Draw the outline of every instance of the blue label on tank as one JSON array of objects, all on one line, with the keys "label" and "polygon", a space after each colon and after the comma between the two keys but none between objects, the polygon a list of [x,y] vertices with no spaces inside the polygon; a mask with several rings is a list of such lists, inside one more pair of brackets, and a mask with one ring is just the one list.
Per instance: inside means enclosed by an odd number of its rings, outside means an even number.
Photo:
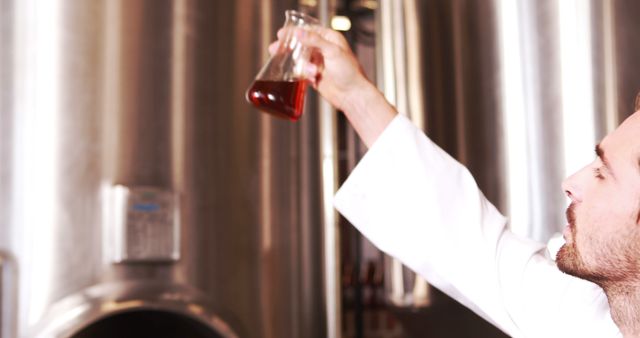
[{"label": "blue label on tank", "polygon": [[160,209],[160,207],[158,204],[150,203],[146,203],[144,204],[135,204],[133,205],[133,209],[134,211],[151,212],[156,211]]}]

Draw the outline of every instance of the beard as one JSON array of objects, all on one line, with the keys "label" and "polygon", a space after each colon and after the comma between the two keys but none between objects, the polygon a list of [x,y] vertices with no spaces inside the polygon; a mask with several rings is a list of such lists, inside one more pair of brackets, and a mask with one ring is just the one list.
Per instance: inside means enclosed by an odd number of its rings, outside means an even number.
[{"label": "beard", "polygon": [[[597,238],[587,238],[583,236],[578,240],[577,232],[579,220],[576,219],[575,206],[572,202],[566,212],[571,239],[561,247],[556,256],[556,262],[558,269],[565,273],[597,284],[605,289],[614,283],[632,278],[640,278],[640,264],[636,261],[640,254],[640,228],[635,226],[640,224],[640,216],[638,216],[639,221],[632,225],[625,225],[626,229],[633,228],[629,230],[623,231],[615,235],[615,238],[601,239],[596,242]],[[596,225],[591,223],[592,227]]]},{"label": "beard", "polygon": [[579,250],[577,249],[575,241],[570,244],[565,244],[561,247],[556,256],[556,261],[558,269],[567,274],[581,278],[588,277],[587,272],[586,266],[580,256]]},{"label": "beard", "polygon": [[[566,214],[570,229],[571,239],[570,243],[566,243],[561,247],[556,256],[556,263],[559,270],[565,273],[597,284],[603,287],[613,276],[625,269],[614,268],[615,272],[607,269],[606,267],[620,267],[620,262],[610,258],[597,264],[600,268],[596,266],[586,264],[578,247],[577,230],[577,222],[575,214],[575,205],[572,203],[567,209]],[[611,250],[608,254],[611,254],[617,250]],[[601,254],[600,257],[605,257],[605,254]]]},{"label": "beard", "polygon": [[563,272],[576,277],[592,281],[597,280],[599,276],[595,276],[588,268],[581,256],[577,245],[576,228],[575,206],[573,203],[566,209],[566,214],[572,239],[570,243],[566,243],[561,247],[556,256],[556,262],[559,269]]}]

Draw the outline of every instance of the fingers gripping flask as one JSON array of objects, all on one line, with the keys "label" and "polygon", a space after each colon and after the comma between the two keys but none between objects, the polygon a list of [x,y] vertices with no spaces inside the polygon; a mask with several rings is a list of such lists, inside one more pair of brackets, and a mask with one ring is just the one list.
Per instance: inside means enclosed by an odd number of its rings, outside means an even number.
[{"label": "fingers gripping flask", "polygon": [[282,39],[275,54],[271,56],[263,67],[246,93],[246,99],[262,111],[284,119],[298,120],[302,114],[304,106],[305,93],[307,82],[304,77],[304,68],[311,60],[312,48],[302,46],[295,33],[294,28],[312,29],[320,24],[318,20],[305,14],[292,10],[285,11],[286,19],[284,26],[285,30],[285,35]]}]

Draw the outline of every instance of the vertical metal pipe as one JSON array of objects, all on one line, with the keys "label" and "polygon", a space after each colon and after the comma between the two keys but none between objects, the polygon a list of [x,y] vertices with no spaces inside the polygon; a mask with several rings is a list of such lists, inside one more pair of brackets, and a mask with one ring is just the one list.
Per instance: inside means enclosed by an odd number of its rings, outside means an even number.
[{"label": "vertical metal pipe", "polygon": [[611,0],[598,2],[602,6],[600,10],[594,10],[595,13],[601,13],[602,17],[602,24],[603,42],[602,51],[604,55],[603,62],[604,85],[605,89],[604,95],[605,109],[605,127],[607,133],[615,129],[619,123],[619,116],[617,112],[619,106],[617,93],[619,92],[618,83],[618,77],[616,72],[618,67],[617,57],[615,17],[614,4]]},{"label": "vertical metal pipe", "polygon": [[[272,185],[273,181],[272,164],[273,137],[272,132],[273,127],[270,121],[271,117],[264,114],[258,118],[259,130],[261,135],[260,152],[261,156],[260,161],[260,206],[261,216],[260,223],[261,231],[260,251],[263,261],[263,265],[260,279],[263,289],[268,290],[273,288],[272,282],[273,278],[268,275],[273,269],[273,257],[272,253],[273,247],[273,217],[272,212],[275,207],[274,202],[271,196],[273,189]],[[273,39],[272,32],[273,21],[272,4],[271,0],[261,1],[260,8],[259,21],[263,27],[262,32],[259,38],[259,44],[262,55],[262,59],[266,61],[268,57],[266,54],[267,47]],[[260,310],[261,317],[259,321],[264,338],[274,338],[274,324],[270,312],[271,301],[270,299],[271,295],[269,291],[260,293]]]},{"label": "vertical metal pipe", "polygon": [[[419,127],[424,128],[424,112],[422,88],[420,74],[421,68],[419,64],[420,43],[416,10],[417,6],[414,1],[405,2],[390,0],[380,0],[375,13],[377,33],[376,48],[377,82],[379,87],[389,102],[397,108],[400,114],[406,115]],[[391,257],[384,257],[386,295],[389,301],[396,306],[424,306],[429,304],[429,291],[427,283],[421,278],[403,266],[401,262]]]},{"label": "vertical metal pipe", "polygon": [[187,160],[184,150],[186,135],[186,128],[188,112],[193,108],[187,94],[192,90],[190,80],[193,76],[192,63],[190,57],[193,53],[193,45],[188,37],[193,27],[191,23],[190,0],[175,0],[172,5],[172,15],[171,50],[171,76],[170,101],[171,109],[170,124],[171,146],[172,186],[180,192],[184,187],[185,164]]},{"label": "vertical metal pipe", "polygon": [[10,1],[0,0],[0,47],[0,91],[0,135],[2,135],[2,139],[0,139],[0,205],[4,206],[0,210],[0,248],[8,250],[11,242],[12,230],[9,226],[12,215],[11,214],[13,200],[11,194],[13,182],[11,160],[13,155],[12,143],[13,145],[13,118],[10,113],[13,109],[14,102],[13,97],[15,89],[14,84],[14,42],[14,2]]},{"label": "vertical metal pipe", "polygon": [[335,111],[328,102],[321,100],[319,104],[319,112],[321,140],[322,172],[323,220],[324,258],[326,317],[327,315],[327,337],[336,338],[341,337],[340,298],[341,291],[339,281],[340,273],[339,233],[338,229],[337,216],[332,204],[333,196],[337,188],[337,148]]},{"label": "vertical metal pipe", "polygon": [[405,1],[403,6],[404,12],[405,31],[406,41],[407,87],[408,113],[413,123],[421,128],[425,128],[425,112],[424,97],[421,92],[422,83],[421,78],[423,70],[421,56],[422,49],[421,24],[418,19],[418,7],[415,1]]},{"label": "vertical metal pipe", "polygon": [[12,115],[7,113],[13,109],[13,101],[12,96],[14,88],[13,84],[14,60],[13,53],[14,35],[13,26],[13,18],[14,2],[0,0],[0,50],[0,133],[4,138],[0,140],[0,205],[5,207],[0,209],[0,251],[0,273],[0,338],[12,338],[17,336],[15,321],[17,314],[14,301],[17,293],[15,275],[14,262],[9,260],[9,255],[3,250],[8,250],[11,242],[11,230],[9,226],[11,217],[11,207],[12,200],[10,194],[12,187],[12,171],[10,166],[12,154]]},{"label": "vertical metal pipe", "polygon": [[[337,189],[337,137],[336,110],[325,100],[320,98],[318,102],[321,156],[322,176],[323,229],[324,251],[324,272],[327,337],[334,338],[341,338],[341,308],[340,259],[340,243],[336,210],[333,207],[333,196]],[[331,0],[319,0],[318,6],[319,19],[324,26],[328,26],[335,10],[335,2]]]}]

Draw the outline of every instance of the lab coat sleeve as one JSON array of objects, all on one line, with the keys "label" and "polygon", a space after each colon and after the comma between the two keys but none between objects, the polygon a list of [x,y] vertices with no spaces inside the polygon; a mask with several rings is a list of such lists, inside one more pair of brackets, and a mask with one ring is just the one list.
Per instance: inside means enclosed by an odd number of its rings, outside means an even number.
[{"label": "lab coat sleeve", "polygon": [[562,273],[543,254],[545,245],[517,237],[508,230],[507,221],[481,193],[468,170],[435,145],[405,117],[399,115],[390,124],[363,158],[336,195],[334,202],[337,209],[374,244],[424,277],[433,285],[463,304],[513,337],[621,337],[611,319],[605,295],[597,286]]}]

